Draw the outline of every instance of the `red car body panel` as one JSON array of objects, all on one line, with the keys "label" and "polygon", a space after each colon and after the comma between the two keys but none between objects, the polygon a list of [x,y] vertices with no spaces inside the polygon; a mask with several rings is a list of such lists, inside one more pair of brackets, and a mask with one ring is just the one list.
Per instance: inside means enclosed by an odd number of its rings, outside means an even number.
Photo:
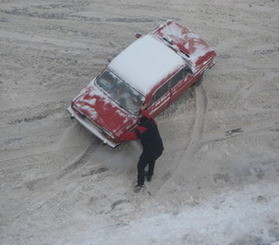
[{"label": "red car body panel", "polygon": [[[115,75],[111,77],[119,82],[121,79],[125,81],[128,87],[134,87],[133,91],[139,98],[143,98],[142,104],[146,106],[147,110],[151,115],[156,116],[163,111],[201,76],[205,70],[213,64],[213,60],[216,54],[204,41],[184,27],[172,21],[168,21],[144,37],[134,43],[121,53],[109,64],[107,69]],[[130,131],[136,127],[139,115],[130,111],[127,107],[123,107],[119,101],[114,99],[109,91],[112,82],[108,83],[105,81],[102,86],[104,72],[96,78],[72,100],[72,104],[68,109],[71,115],[79,121],[84,126],[103,141],[113,147],[120,143],[119,136],[123,133]],[[165,57],[170,59],[164,62],[161,57],[153,57],[153,50],[158,48],[157,54],[165,53]],[[146,67],[140,63],[144,63],[145,55],[148,56]],[[141,76],[141,74],[148,68],[149,74]],[[155,71],[152,75],[153,69],[159,72],[158,77]],[[100,87],[97,81],[102,81]],[[128,59],[127,64],[122,64]],[[148,81],[152,78],[155,81]],[[150,50],[146,48],[149,45]]]},{"label": "red car body panel", "polygon": [[160,39],[165,41],[167,45],[181,55],[184,56],[185,60],[188,60],[191,66],[192,71],[196,74],[199,73],[199,70],[205,70],[207,63],[211,63],[216,55],[213,49],[208,46],[204,40],[203,40],[197,35],[193,33],[185,27],[177,23],[169,20],[166,24],[161,26],[155,30],[152,34]]}]

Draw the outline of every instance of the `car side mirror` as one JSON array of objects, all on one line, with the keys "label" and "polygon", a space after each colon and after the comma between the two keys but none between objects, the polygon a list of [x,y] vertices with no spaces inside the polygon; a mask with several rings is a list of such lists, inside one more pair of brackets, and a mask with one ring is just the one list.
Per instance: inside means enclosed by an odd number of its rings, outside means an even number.
[{"label": "car side mirror", "polygon": [[137,39],[142,37],[142,35],[138,33],[134,36],[137,38]]}]

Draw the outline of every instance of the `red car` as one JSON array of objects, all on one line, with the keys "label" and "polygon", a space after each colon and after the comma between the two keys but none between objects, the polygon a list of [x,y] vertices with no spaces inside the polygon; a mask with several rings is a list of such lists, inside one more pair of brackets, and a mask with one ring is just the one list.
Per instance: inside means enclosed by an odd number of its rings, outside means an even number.
[{"label": "red car", "polygon": [[132,130],[136,127],[138,120],[141,106],[143,105],[150,114],[155,117],[164,110],[187,89],[193,84],[201,81],[204,71],[213,66],[216,53],[198,36],[179,24],[173,21],[168,21],[156,29],[144,36],[137,35],[138,39],[129,46],[110,62],[108,66],[95,78],[72,100],[71,105],[67,110],[80,123],[104,142],[112,147],[116,146],[121,142],[119,138],[121,134]]}]

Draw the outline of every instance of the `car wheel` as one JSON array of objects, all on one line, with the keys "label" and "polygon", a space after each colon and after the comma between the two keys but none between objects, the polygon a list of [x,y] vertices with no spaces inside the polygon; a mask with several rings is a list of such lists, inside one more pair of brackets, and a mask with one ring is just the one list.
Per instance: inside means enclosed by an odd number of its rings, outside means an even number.
[{"label": "car wheel", "polygon": [[198,86],[202,83],[204,74],[203,72],[194,84],[194,86]]}]

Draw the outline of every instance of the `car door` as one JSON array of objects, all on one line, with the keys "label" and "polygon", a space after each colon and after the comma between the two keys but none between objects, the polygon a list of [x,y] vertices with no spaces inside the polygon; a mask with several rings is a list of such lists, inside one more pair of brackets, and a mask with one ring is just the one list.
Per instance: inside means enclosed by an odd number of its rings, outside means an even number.
[{"label": "car door", "polygon": [[170,100],[171,102],[178,98],[192,83],[191,81],[195,78],[194,77],[192,74],[191,70],[186,66],[187,67],[183,67],[180,71],[170,78],[169,82],[170,86],[171,97]]},{"label": "car door", "polygon": [[151,99],[150,105],[148,108],[149,113],[153,116],[157,116],[157,115],[168,107],[170,102],[170,90],[169,81],[165,83],[154,92]]}]

